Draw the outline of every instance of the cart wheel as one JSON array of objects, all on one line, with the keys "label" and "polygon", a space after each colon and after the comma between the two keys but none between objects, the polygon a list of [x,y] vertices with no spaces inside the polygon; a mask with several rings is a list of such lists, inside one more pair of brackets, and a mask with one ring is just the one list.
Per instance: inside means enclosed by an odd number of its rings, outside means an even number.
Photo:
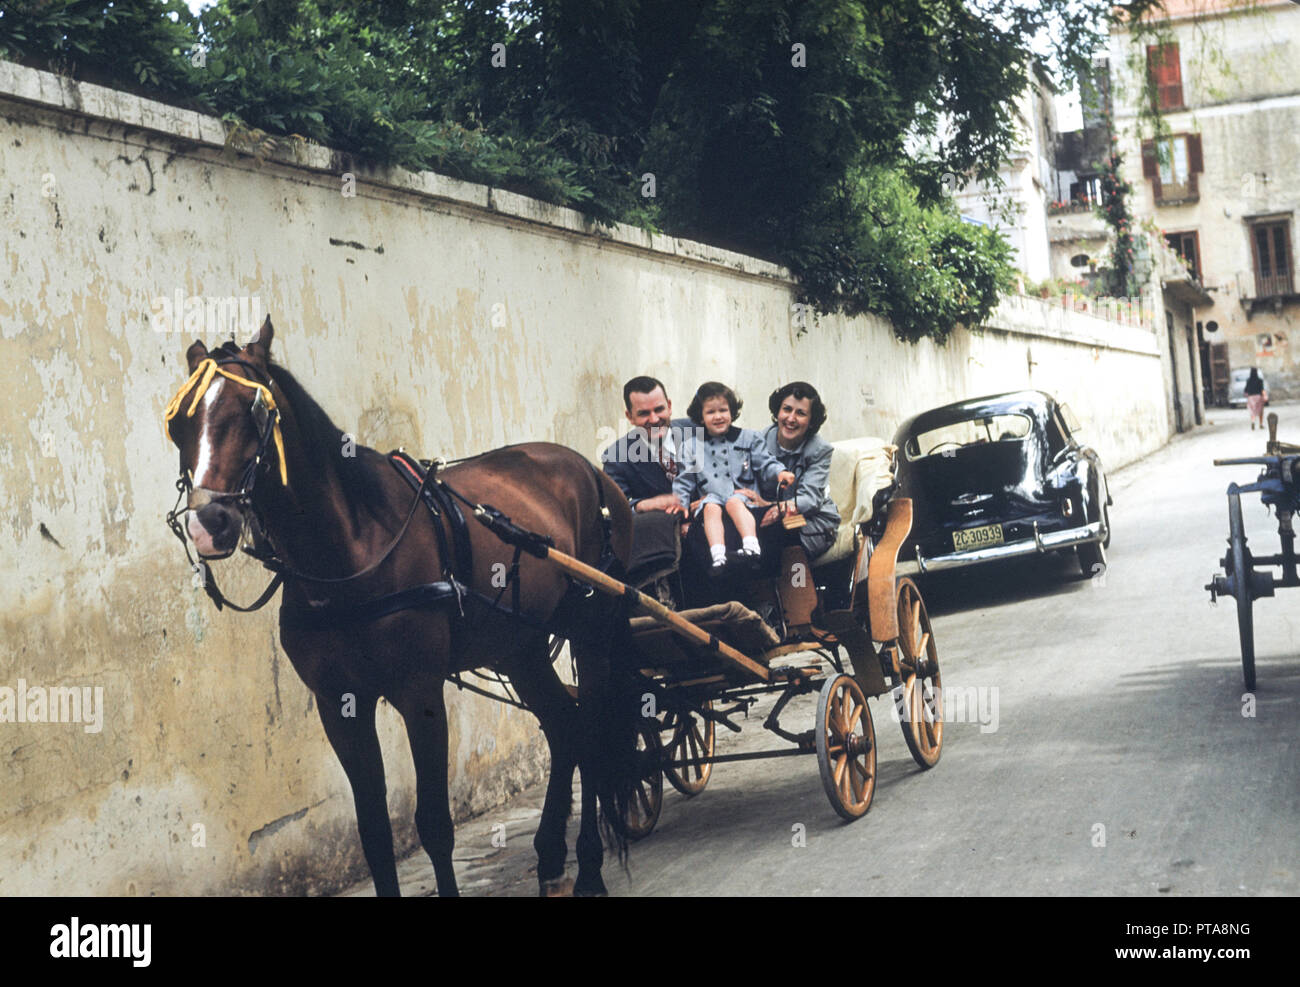
[{"label": "cart wheel", "polygon": [[1230,577],[1236,599],[1244,683],[1247,691],[1254,691],[1256,684],[1254,653],[1251,573],[1252,569],[1250,553],[1247,548],[1239,494],[1234,492],[1228,494],[1230,531],[1229,536],[1230,551],[1228,560],[1231,564]]},{"label": "cart wheel", "polygon": [[[689,714],[683,717],[670,710],[665,714],[664,727],[673,731],[665,759],[664,774],[675,789],[688,797],[696,795],[704,790],[711,775],[712,763],[675,768],[670,765],[673,761],[713,756],[715,748],[715,723],[706,717]],[[712,700],[704,704],[703,709],[712,710]]]},{"label": "cart wheel", "polygon": [[923,768],[935,766],[941,755],[943,727],[942,688],[937,649],[924,603],[914,583],[909,578],[902,578],[897,588],[899,637],[897,644],[901,698],[902,733],[915,762]]},{"label": "cart wheel", "polygon": [[661,813],[663,796],[663,776],[661,766],[662,746],[659,737],[657,720],[651,725],[642,726],[638,731],[637,752],[642,765],[642,775],[633,788],[624,817],[624,822],[627,838],[633,842],[649,835],[655,827]]},{"label": "cart wheel", "polygon": [[827,795],[835,811],[846,820],[853,821],[868,812],[874,792],[877,760],[875,736],[870,711],[862,690],[851,676],[838,674],[827,679],[821,690],[816,720],[815,739],[821,778]]}]

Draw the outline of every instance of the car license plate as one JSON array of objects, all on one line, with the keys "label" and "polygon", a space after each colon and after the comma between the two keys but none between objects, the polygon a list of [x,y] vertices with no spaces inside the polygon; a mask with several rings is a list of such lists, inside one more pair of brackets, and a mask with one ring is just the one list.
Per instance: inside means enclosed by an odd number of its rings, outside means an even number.
[{"label": "car license plate", "polygon": [[981,548],[1004,543],[1002,524],[993,524],[953,532],[954,549],[958,551]]}]

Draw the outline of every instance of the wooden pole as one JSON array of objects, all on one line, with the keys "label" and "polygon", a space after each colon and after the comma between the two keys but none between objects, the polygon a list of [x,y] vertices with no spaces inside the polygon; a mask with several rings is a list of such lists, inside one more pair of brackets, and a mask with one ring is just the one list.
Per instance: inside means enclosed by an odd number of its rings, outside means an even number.
[{"label": "wooden pole", "polygon": [[770,680],[769,669],[687,620],[654,599],[592,567],[554,548],[547,547],[547,558],[562,570],[610,596],[629,597],[634,604],[681,636],[720,655],[765,682]]}]

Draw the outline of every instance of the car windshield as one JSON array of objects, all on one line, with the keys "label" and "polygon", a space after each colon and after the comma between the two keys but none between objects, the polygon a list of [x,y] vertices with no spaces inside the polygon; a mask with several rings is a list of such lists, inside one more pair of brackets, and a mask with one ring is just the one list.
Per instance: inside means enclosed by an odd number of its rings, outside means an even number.
[{"label": "car windshield", "polygon": [[1024,439],[1029,433],[1033,424],[1027,416],[1013,413],[972,418],[948,424],[919,433],[907,441],[904,448],[907,459],[914,460],[968,446]]}]

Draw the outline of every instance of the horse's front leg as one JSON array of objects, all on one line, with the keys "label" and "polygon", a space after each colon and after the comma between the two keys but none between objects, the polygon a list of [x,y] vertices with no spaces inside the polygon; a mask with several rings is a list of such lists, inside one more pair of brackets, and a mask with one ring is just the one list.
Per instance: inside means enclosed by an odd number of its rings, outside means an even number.
[{"label": "horse's front leg", "polygon": [[358,830],[364,852],[378,896],[398,896],[400,892],[393,847],[391,822],[388,811],[382,754],[375,725],[376,695],[355,696],[355,703],[344,701],[342,692],[332,693],[316,692],[318,712],[327,737],[347,776],[353,792]]},{"label": "horse's front leg", "polygon": [[417,790],[416,826],[421,842],[433,864],[439,897],[459,896],[453,861],[455,833],[450,807],[448,788],[448,727],[442,679],[430,677],[407,697],[400,708],[404,718],[416,772]]}]

